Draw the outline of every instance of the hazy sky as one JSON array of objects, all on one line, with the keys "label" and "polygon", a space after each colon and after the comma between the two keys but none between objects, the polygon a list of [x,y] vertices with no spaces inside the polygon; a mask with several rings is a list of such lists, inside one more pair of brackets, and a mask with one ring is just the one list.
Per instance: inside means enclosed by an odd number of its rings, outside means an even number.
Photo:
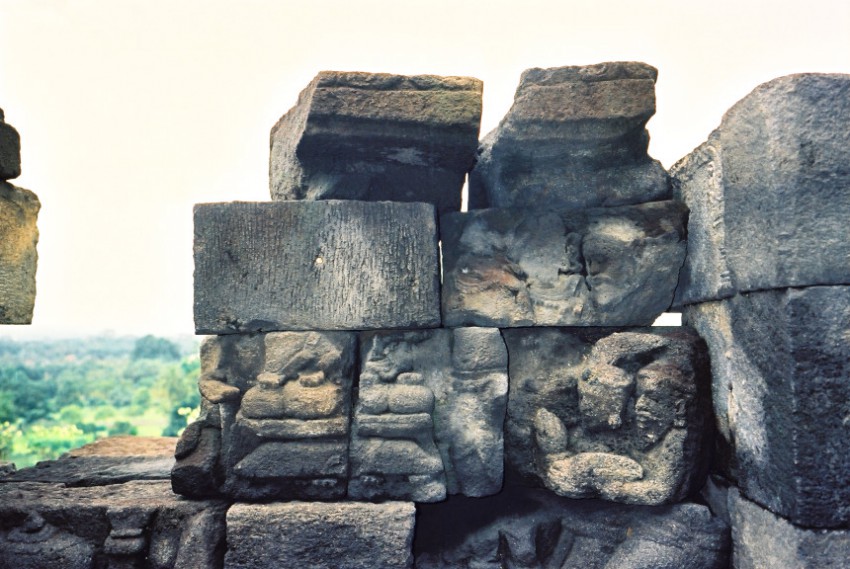
[{"label": "hazy sky", "polygon": [[41,199],[38,287],[34,324],[30,327],[0,327],[0,336],[99,332],[178,334],[192,332],[192,206],[195,202],[268,199],[268,130],[294,103],[299,92],[319,70],[355,70],[411,74],[470,75],[485,81],[482,135],[494,127],[509,108],[520,73],[526,68],[589,64],[617,60],[641,60],[658,67],[657,114],[650,122],[651,154],[668,167],[692,150],[718,125],[724,111],[760,83],[785,74],[801,72],[850,72],[850,1],[625,1],[444,1],[120,0],[0,0],[0,106],[22,138],[23,175],[12,183],[35,191]]}]

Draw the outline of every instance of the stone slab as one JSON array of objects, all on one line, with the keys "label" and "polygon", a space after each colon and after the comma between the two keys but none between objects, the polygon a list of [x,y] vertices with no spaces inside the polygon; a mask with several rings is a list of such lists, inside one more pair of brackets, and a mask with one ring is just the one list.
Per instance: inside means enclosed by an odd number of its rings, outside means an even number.
[{"label": "stone slab", "polygon": [[671,195],[667,174],[661,164],[647,156],[648,134],[644,127],[655,111],[655,85],[657,70],[647,64],[632,62],[610,62],[596,65],[527,70],[522,74],[512,107],[496,129],[487,135],[480,143],[476,165],[470,174],[469,193],[469,209],[492,208],[537,207],[543,202],[557,208],[581,209],[589,207],[616,206],[669,199]]},{"label": "stone slab", "polygon": [[34,193],[7,183],[0,181],[0,324],[29,324],[32,320],[36,291],[37,243],[38,239],[37,216],[40,209],[40,202]]},{"label": "stone slab", "polygon": [[481,113],[483,84],[480,80],[466,77],[410,76],[353,72],[322,71],[300,95],[297,104],[281,118],[271,131],[270,189],[273,200],[351,199],[374,201],[430,202],[440,211],[458,211],[461,204],[461,191],[467,171],[472,167],[477,144]]},{"label": "stone slab", "polygon": [[850,567],[850,531],[800,528],[743,497],[733,488],[729,494],[729,506],[733,514],[732,532],[734,552],[732,565],[736,569],[759,569],[768,567],[772,569],[845,569]]},{"label": "stone slab", "polygon": [[729,527],[721,520],[712,516],[707,507],[690,503],[661,507],[630,506],[595,500],[571,500],[552,495],[549,491],[508,487],[500,495],[481,499],[454,497],[443,503],[419,505],[414,550],[417,569],[501,569],[505,567],[532,568],[635,569],[726,569],[729,565],[730,548]]},{"label": "stone slab", "polygon": [[273,567],[284,569],[336,569],[340,567],[351,569],[407,569],[413,566],[412,544],[415,518],[414,504],[398,502],[386,502],[381,504],[359,503],[324,503],[292,502],[263,504],[235,504],[227,511],[227,550],[224,567],[230,569]]},{"label": "stone slab", "polygon": [[20,138],[19,134],[15,128],[5,122],[5,117],[1,108],[0,111],[0,180],[7,180],[17,178],[21,173]]},{"label": "stone slab", "polygon": [[711,355],[715,414],[719,431],[726,448],[722,450],[720,467],[726,476],[736,481],[744,496],[799,526],[831,528],[850,524],[850,489],[846,483],[850,465],[850,441],[846,435],[850,384],[850,348],[846,339],[850,324],[850,286],[825,286],[753,292],[718,301],[686,306],[684,319],[704,337]]},{"label": "stone slab", "polygon": [[292,202],[199,204],[195,208],[195,240],[194,307],[196,334],[224,334],[280,330],[310,330],[427,328],[439,326],[439,265],[434,208],[428,204],[376,203],[334,200],[318,202]]},{"label": "stone slab", "polygon": [[226,503],[217,500],[195,501],[185,500],[173,494],[167,481],[135,481],[122,484],[83,488],[71,488],[58,484],[35,482],[0,483],[0,568],[31,569],[58,567],[65,569],[90,569],[94,567],[154,567],[166,569],[201,569],[221,567],[224,553]]},{"label": "stone slab", "polygon": [[506,467],[525,483],[545,487],[562,496],[574,498],[598,498],[630,504],[657,505],[681,501],[702,487],[708,467],[711,431],[708,362],[704,344],[693,330],[683,327],[621,328],[535,328],[503,330],[509,353],[510,392],[505,427]]},{"label": "stone slab", "polygon": [[846,220],[850,217],[850,118],[850,74],[801,74],[778,78],[759,86],[725,113],[720,127],[706,142],[672,168],[675,193],[690,207],[688,255],[676,305],[726,298],[735,293],[778,288],[850,283],[850,242],[847,238]]},{"label": "stone slab", "polygon": [[493,326],[504,327],[576,325],[585,326],[616,326],[649,325],[670,306],[685,253],[685,208],[677,202],[665,201],[639,205],[576,211],[493,209],[448,214],[441,217],[441,233],[444,271],[442,305],[444,326]]}]

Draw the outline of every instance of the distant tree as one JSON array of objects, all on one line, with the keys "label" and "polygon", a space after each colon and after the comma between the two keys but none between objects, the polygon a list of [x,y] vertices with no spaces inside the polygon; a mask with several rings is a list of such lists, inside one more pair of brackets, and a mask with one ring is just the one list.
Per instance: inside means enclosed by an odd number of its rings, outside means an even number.
[{"label": "distant tree", "polygon": [[180,352],[178,346],[169,340],[151,335],[147,335],[136,340],[134,348],[131,357],[133,360],[144,359],[180,360]]}]

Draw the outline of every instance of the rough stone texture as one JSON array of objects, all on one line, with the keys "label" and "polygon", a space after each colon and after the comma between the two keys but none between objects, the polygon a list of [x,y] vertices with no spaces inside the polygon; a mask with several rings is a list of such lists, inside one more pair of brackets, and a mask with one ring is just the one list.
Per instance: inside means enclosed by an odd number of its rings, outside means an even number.
[{"label": "rough stone texture", "polygon": [[225,541],[225,503],[218,501],[188,501],[172,494],[167,481],[135,482],[88,488],[68,488],[59,484],[24,482],[0,484],[0,569],[42,569],[49,567],[68,569],[91,569],[103,567],[139,567],[163,569],[202,569],[222,567]]},{"label": "rough stone texture", "polygon": [[345,496],[348,473],[348,452],[351,400],[357,337],[352,332],[275,332],[267,334],[219,336],[206,339],[201,349],[202,373],[199,381],[203,399],[202,416],[185,430],[176,451],[178,461],[172,474],[175,492],[191,496],[206,496],[220,493],[243,500],[296,499],[333,499]]},{"label": "rough stone texture", "polygon": [[461,191],[467,171],[473,166],[480,124],[483,83],[477,79],[461,77],[415,76],[326,71],[320,73],[301,94],[297,104],[279,120],[271,132],[270,189],[273,200],[320,199],[350,199],[376,201],[431,202],[440,211],[458,211],[461,204]]},{"label": "rough stone texture", "polygon": [[106,438],[73,450],[55,460],[43,461],[32,467],[9,472],[5,478],[0,478],[0,483],[30,481],[34,482],[57,483],[70,487],[82,487],[118,484],[135,480],[167,480],[174,463],[173,453],[177,439],[172,437],[141,437],[120,436]]},{"label": "rough stone texture", "polygon": [[847,238],[846,222],[850,213],[850,75],[803,74],[782,77],[761,85],[726,112],[720,127],[708,140],[671,170],[677,192],[690,208],[688,257],[677,301],[680,305],[729,297],[732,293],[777,288],[850,283],[850,242]]},{"label": "rough stone texture", "polygon": [[661,164],[647,156],[648,134],[644,126],[655,111],[655,85],[657,70],[643,63],[615,62],[581,67],[568,67],[526,70],[522,75],[513,106],[497,128],[486,136],[480,144],[476,166],[470,174],[469,193],[469,209],[489,208],[538,207],[542,203],[561,208],[580,209],[589,207],[616,206],[668,199],[671,194],[667,175]]},{"label": "rough stone texture", "polygon": [[510,387],[505,439],[507,466],[527,483],[543,485],[559,495],[576,498],[600,498],[631,504],[658,505],[682,500],[700,488],[706,475],[711,430],[708,363],[703,343],[691,329],[671,327],[621,330],[598,328],[544,329],[516,329],[503,331],[508,348]]},{"label": "rough stone texture", "polygon": [[729,507],[733,514],[732,534],[734,550],[732,566],[736,569],[850,569],[850,530],[816,530],[800,528],[745,499],[733,488],[729,493]]},{"label": "rough stone texture", "polygon": [[826,286],[747,293],[729,299],[686,307],[684,319],[704,337],[711,353],[715,412],[719,430],[726,440],[730,462],[726,467],[726,474],[736,480],[745,496],[798,525],[810,527],[837,527],[850,523],[850,487],[846,484],[850,465],[850,440],[847,436],[847,418],[850,414],[850,346],[847,335],[850,328],[850,286]]},{"label": "rough stone texture", "polygon": [[36,292],[36,275],[38,230],[36,224],[40,203],[36,195],[29,191],[0,181],[0,324],[31,324]]},{"label": "rough stone texture", "polygon": [[336,569],[342,567],[349,569],[404,569],[413,567],[412,544],[416,508],[411,503],[389,502],[379,504],[357,503],[339,503],[333,504],[292,502],[256,505],[236,504],[229,509],[227,515],[227,536],[228,548],[225,558],[225,569],[272,567],[283,569]]},{"label": "rough stone texture", "polygon": [[21,173],[20,137],[16,129],[5,122],[4,112],[0,108],[0,180],[7,180],[17,178]]},{"label": "rough stone texture", "polygon": [[712,516],[707,507],[695,504],[680,504],[664,507],[639,507],[592,500],[571,500],[554,496],[548,491],[510,487],[496,497],[474,500],[456,496],[443,503],[419,505],[414,551],[417,569],[500,569],[507,567],[518,569],[554,569],[569,568],[596,569],[727,569],[730,550],[729,527],[721,520]]},{"label": "rough stone texture", "polygon": [[447,493],[484,496],[500,491],[503,477],[503,427],[508,386],[507,369],[507,351],[498,330],[491,328],[464,328],[451,330],[364,333],[361,343],[361,369],[358,400],[355,411],[351,448],[352,476],[348,495],[355,499],[404,499],[422,502],[442,500]]},{"label": "rough stone texture", "polygon": [[194,309],[197,334],[219,334],[280,330],[410,328],[439,327],[439,266],[434,208],[427,204],[377,203],[346,201],[200,204],[195,207],[195,238]]},{"label": "rough stone texture", "polygon": [[670,306],[685,253],[685,208],[672,200],[642,205],[572,211],[491,209],[445,215],[440,219],[444,271],[442,305],[444,326],[473,325],[507,327],[561,325],[605,326],[649,325]]}]

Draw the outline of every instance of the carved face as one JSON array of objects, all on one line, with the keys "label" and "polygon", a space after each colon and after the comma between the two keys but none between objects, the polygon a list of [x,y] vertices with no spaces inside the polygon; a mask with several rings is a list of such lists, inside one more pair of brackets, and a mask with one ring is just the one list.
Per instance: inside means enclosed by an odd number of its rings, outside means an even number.
[{"label": "carved face", "polygon": [[681,390],[677,389],[683,378],[681,371],[674,366],[667,364],[663,361],[659,361],[642,368],[636,375],[637,383],[635,408],[636,422],[640,438],[648,447],[660,441],[664,436],[677,422],[678,416],[684,412],[684,400],[678,395]]},{"label": "carved face", "polygon": [[632,291],[639,261],[639,247],[642,242],[640,233],[634,227],[613,225],[607,225],[596,228],[586,236],[582,244],[582,251],[587,269],[586,283],[591,290],[591,295],[595,303],[602,307],[611,306],[621,301]]}]

